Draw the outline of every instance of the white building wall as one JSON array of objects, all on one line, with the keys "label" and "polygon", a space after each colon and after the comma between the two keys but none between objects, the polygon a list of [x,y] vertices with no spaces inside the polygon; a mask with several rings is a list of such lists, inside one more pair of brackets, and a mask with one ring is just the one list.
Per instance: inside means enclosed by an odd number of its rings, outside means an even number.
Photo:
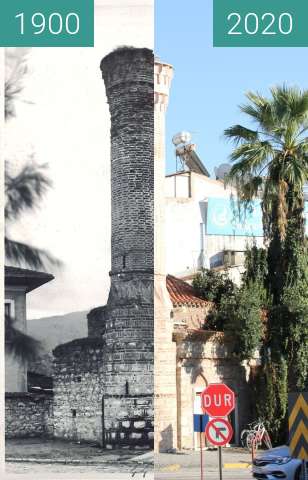
[{"label": "white building wall", "polygon": [[[263,246],[263,237],[252,237],[228,235],[206,235],[207,211],[207,198],[230,198],[232,188],[225,188],[224,183],[193,172],[187,172],[167,176],[165,182],[166,204],[166,258],[167,272],[180,277],[192,275],[202,267],[208,268],[218,262],[224,250],[243,251],[255,241],[258,246]],[[230,268],[230,275],[233,280],[238,282],[243,271],[243,266]]]},{"label": "white building wall", "polygon": [[[6,349],[5,354],[5,392],[27,392],[27,366],[25,361],[13,355]],[[26,325],[26,297],[25,288],[12,287],[5,290],[5,300],[12,302],[13,307],[11,311],[14,318],[14,326],[25,334],[27,330]]]}]

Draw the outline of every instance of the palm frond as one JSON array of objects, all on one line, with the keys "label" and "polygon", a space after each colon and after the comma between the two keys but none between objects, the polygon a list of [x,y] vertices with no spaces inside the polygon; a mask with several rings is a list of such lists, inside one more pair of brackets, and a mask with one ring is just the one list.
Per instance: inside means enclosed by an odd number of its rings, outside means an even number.
[{"label": "palm frond", "polygon": [[14,263],[20,266],[26,266],[30,268],[44,270],[44,271],[48,270],[48,267],[61,267],[62,263],[61,261],[57,259],[48,252],[42,249],[39,249],[21,242],[15,241],[5,236],[5,253],[7,260]]},{"label": "palm frond", "polygon": [[292,120],[292,121],[297,123],[302,122],[307,119],[308,109],[308,90],[303,91],[296,87],[289,87],[285,84],[282,86],[276,86],[271,89],[271,93],[273,98],[273,104],[275,108],[277,116],[283,119],[288,121]]},{"label": "palm frond", "polygon": [[12,220],[18,218],[23,211],[27,210],[31,210],[37,207],[39,201],[51,185],[51,182],[45,174],[46,165],[36,165],[31,163],[24,166],[19,174],[15,176],[11,176],[7,167],[5,174],[5,193],[6,197],[5,212],[5,216],[6,220]]},{"label": "palm frond", "polygon": [[243,169],[243,173],[251,172],[255,172],[258,168],[262,167],[264,163],[275,156],[275,151],[272,146],[270,142],[266,141],[258,142],[251,143],[246,143],[241,145],[233,150],[230,156],[230,160],[233,162],[238,161],[232,168],[234,172]]},{"label": "palm frond", "polygon": [[23,360],[31,361],[36,359],[38,353],[41,347],[41,342],[34,338],[21,331],[14,326],[14,321],[11,316],[5,315],[5,346],[7,351],[11,354]]},{"label": "palm frond", "polygon": [[250,142],[257,141],[259,137],[258,132],[247,128],[240,125],[235,125],[223,131],[226,138],[232,140],[235,144],[236,145],[240,144],[242,142]]},{"label": "palm frond", "polygon": [[28,53],[29,49],[27,48],[7,48],[5,54],[5,118],[9,119],[15,116],[15,102],[19,95],[22,91],[24,86],[23,83],[24,78],[28,70],[26,57]]}]

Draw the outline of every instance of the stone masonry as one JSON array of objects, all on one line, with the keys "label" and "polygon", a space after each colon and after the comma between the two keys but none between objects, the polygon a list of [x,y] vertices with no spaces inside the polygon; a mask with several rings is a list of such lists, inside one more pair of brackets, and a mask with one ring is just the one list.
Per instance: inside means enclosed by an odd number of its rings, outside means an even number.
[{"label": "stone masonry", "polygon": [[[154,59],[152,51],[146,49],[122,48],[113,52],[103,59],[101,63],[102,74],[105,84],[111,119],[111,168],[112,228],[111,249],[112,253],[111,286],[107,306],[104,361],[106,370],[104,380],[106,394],[118,399],[119,407],[116,411],[108,401],[105,406],[104,416],[106,437],[112,429],[115,436],[126,433],[121,430],[122,419],[131,415],[131,407],[128,397],[139,397],[147,407],[137,411],[136,421],[145,422],[146,429],[153,420],[153,370],[154,354],[153,349],[154,311],[153,287],[154,267],[154,132]],[[148,446],[153,444],[152,434],[139,428],[142,438],[148,437]],[[118,431],[114,432],[116,423],[120,424]]]},{"label": "stone masonry", "polygon": [[5,393],[5,432],[6,438],[51,437],[53,436],[53,398],[52,394],[45,393],[43,394],[35,394],[24,392]]},{"label": "stone masonry", "polygon": [[55,351],[55,435],[59,437],[96,442],[107,448],[153,448],[154,413],[153,409],[154,315],[154,99],[154,59],[152,50],[126,47],[115,50],[102,60],[101,66],[111,118],[111,242],[112,266],[110,274],[111,284],[107,305],[93,310],[88,314],[88,338],[75,341],[58,347]]}]

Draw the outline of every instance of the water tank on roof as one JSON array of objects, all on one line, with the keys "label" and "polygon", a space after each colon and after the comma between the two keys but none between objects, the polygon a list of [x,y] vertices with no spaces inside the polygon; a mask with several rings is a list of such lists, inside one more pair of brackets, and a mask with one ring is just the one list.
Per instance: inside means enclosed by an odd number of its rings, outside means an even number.
[{"label": "water tank on roof", "polygon": [[181,144],[185,144],[190,142],[191,140],[191,135],[190,133],[186,131],[182,131],[173,136],[172,141],[175,146],[177,146]]},{"label": "water tank on roof", "polygon": [[216,179],[219,180],[224,180],[225,176],[229,173],[231,169],[231,165],[226,163],[224,163],[219,166],[214,168]]}]

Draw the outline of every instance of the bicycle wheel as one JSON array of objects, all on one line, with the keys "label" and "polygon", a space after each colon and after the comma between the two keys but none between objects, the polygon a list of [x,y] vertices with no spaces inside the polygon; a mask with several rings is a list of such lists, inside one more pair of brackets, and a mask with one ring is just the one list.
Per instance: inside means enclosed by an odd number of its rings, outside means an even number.
[{"label": "bicycle wheel", "polygon": [[255,432],[251,432],[247,435],[246,440],[246,446],[251,453],[252,450],[254,446],[255,450],[257,449],[256,435]]},{"label": "bicycle wheel", "polygon": [[273,448],[272,447],[272,445],[270,437],[267,431],[265,430],[263,437],[263,439],[265,446],[269,449]]},{"label": "bicycle wheel", "polygon": [[243,430],[242,431],[240,437],[240,443],[243,448],[246,448],[247,446],[246,441],[247,437],[251,431],[252,430],[245,429]]}]

